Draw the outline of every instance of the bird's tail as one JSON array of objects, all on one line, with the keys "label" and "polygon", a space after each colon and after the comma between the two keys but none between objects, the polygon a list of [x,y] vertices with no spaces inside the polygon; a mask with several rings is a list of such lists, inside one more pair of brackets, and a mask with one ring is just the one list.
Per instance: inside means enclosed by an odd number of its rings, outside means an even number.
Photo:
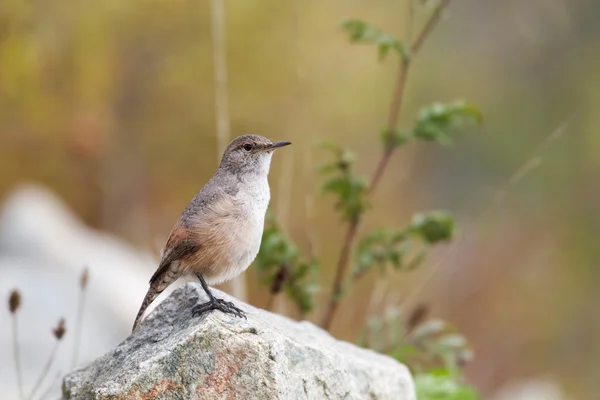
[{"label": "bird's tail", "polygon": [[173,263],[164,268],[159,268],[150,281],[150,287],[147,292],[142,303],[135,320],[132,331],[135,331],[141,321],[143,315],[148,307],[168,286],[179,278],[183,272],[178,263]]},{"label": "bird's tail", "polygon": [[135,331],[141,321],[142,317],[144,313],[148,307],[160,294],[164,289],[159,291],[154,285],[151,285],[146,294],[136,317],[135,321],[133,325],[132,332]]}]

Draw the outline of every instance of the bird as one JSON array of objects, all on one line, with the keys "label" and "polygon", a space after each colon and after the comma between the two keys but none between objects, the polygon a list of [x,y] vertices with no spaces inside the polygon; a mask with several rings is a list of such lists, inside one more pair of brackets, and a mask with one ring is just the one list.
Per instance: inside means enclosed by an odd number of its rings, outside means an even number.
[{"label": "bird", "polygon": [[162,250],[158,267],[149,281],[149,287],[133,324],[132,333],[137,329],[148,306],[172,283],[182,276],[196,275],[208,298],[207,302],[194,306],[191,313],[194,317],[216,310],[242,318],[246,318],[245,313],[231,302],[215,297],[210,290],[209,284],[219,284],[230,280],[244,272],[256,258],[261,244],[265,217],[270,199],[270,190],[268,178],[272,157],[275,150],[290,145],[289,141],[274,142],[260,135],[249,134],[238,137],[231,141],[224,152],[217,170],[212,177],[187,205],[171,231]]}]

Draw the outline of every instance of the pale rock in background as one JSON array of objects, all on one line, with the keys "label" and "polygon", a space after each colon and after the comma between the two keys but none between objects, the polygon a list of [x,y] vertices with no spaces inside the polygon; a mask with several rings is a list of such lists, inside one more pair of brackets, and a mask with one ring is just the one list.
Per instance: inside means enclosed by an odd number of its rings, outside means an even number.
[{"label": "pale rock in background", "polygon": [[[10,291],[18,287],[23,300],[18,312],[19,334],[25,393],[29,393],[55,343],[51,330],[63,316],[66,320],[67,333],[58,351],[55,366],[47,380],[46,385],[56,378],[59,371],[64,375],[73,368],[72,362],[74,339],[73,332],[80,290],[79,281],[85,265],[90,269],[83,321],[83,331],[79,355],[78,366],[104,354],[128,336],[139,306],[148,287],[148,280],[158,264],[152,252],[136,249],[119,238],[87,227],[73,214],[59,198],[42,186],[27,184],[18,187],[4,199],[0,213],[0,297],[4,304],[0,308],[0,385],[4,399],[18,398],[9,315],[7,301]],[[169,294],[174,287],[159,298],[153,307]],[[59,393],[59,383],[57,379],[54,392]]]}]

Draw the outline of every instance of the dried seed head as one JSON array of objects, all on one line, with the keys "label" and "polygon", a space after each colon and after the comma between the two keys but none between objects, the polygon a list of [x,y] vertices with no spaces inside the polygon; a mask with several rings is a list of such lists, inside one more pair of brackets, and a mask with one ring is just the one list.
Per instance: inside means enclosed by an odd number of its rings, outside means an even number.
[{"label": "dried seed head", "polygon": [[284,283],[288,280],[289,274],[289,267],[286,263],[282,263],[279,267],[278,271],[274,278],[271,288],[271,293],[278,294],[283,288]]},{"label": "dried seed head", "polygon": [[64,335],[66,332],[65,319],[61,318],[58,323],[57,327],[52,330],[53,333],[57,340],[61,340]]},{"label": "dried seed head", "polygon": [[420,304],[415,307],[409,316],[406,325],[406,329],[410,332],[424,321],[429,311],[429,307],[425,304]]},{"label": "dried seed head", "polygon": [[18,309],[20,307],[21,301],[21,297],[20,293],[17,289],[13,289],[10,294],[9,299],[9,310],[11,314],[15,314],[15,313]]},{"label": "dried seed head", "polygon": [[83,271],[80,278],[80,287],[83,289],[85,289],[87,285],[89,276],[89,269],[86,267]]}]

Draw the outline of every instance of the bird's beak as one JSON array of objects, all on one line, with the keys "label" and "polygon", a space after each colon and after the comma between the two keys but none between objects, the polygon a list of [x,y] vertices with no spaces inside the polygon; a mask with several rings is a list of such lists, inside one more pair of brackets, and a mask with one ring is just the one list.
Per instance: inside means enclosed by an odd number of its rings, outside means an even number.
[{"label": "bird's beak", "polygon": [[274,150],[291,144],[291,142],[289,141],[279,141],[281,142],[277,142],[273,143],[265,148],[265,150],[269,151],[273,151]]}]

